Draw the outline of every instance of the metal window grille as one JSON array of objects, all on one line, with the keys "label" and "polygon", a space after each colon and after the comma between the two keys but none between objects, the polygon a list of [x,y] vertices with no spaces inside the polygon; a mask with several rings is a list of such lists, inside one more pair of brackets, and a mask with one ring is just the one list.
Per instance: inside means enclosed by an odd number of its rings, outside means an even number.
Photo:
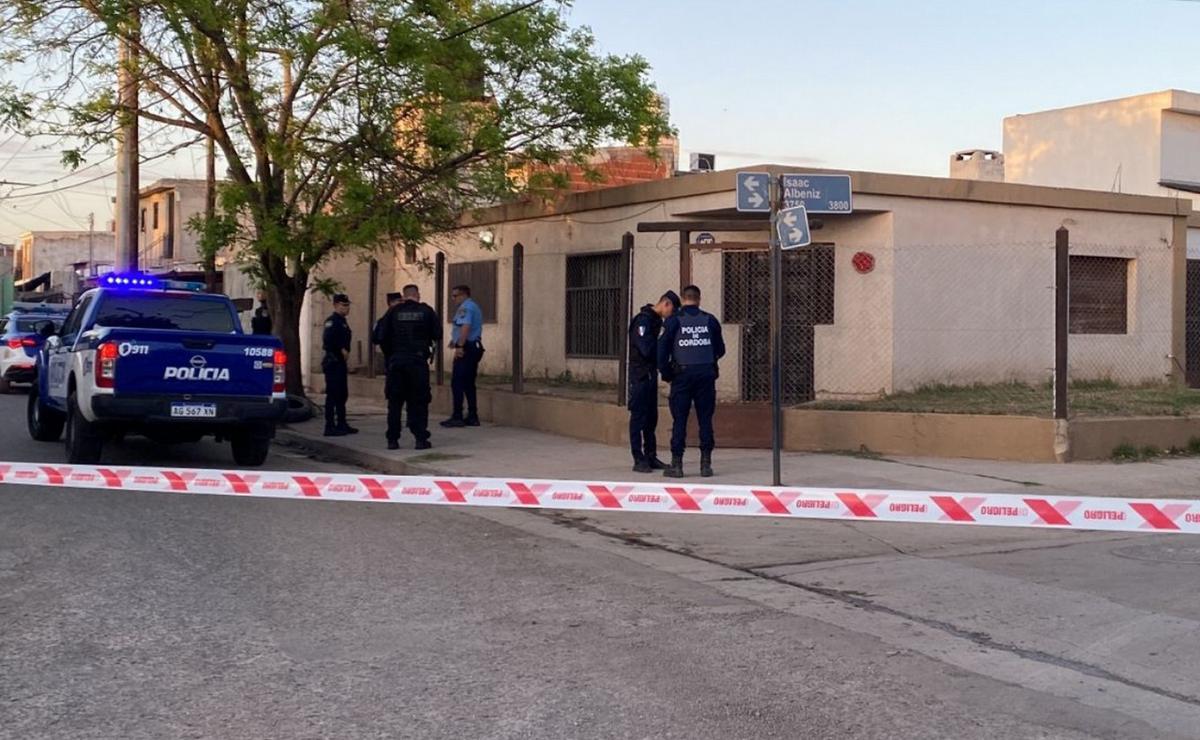
[{"label": "metal window grille", "polygon": [[1070,284],[1069,293],[1069,331],[1073,334],[1127,334],[1128,323],[1127,308],[1128,280],[1130,260],[1126,258],[1079,255],[1071,255],[1069,265]]},{"label": "metal window grille", "polygon": [[619,252],[571,256],[566,258],[566,355],[571,357],[618,359],[623,346],[624,324],[624,312],[621,305],[621,256]]},{"label": "metal window grille", "polygon": [[[456,263],[448,265],[448,281],[450,289],[458,285],[467,285],[471,291],[471,297],[479,306],[483,314],[484,324],[493,324],[497,322],[497,278],[498,260],[472,262]],[[453,317],[456,309],[450,297],[451,290],[446,290],[447,302],[444,315],[449,318]]]},{"label": "metal window grille", "polygon": [[1200,260],[1187,260],[1186,310],[1185,328],[1186,334],[1186,370],[1187,384],[1192,388],[1200,387]]}]

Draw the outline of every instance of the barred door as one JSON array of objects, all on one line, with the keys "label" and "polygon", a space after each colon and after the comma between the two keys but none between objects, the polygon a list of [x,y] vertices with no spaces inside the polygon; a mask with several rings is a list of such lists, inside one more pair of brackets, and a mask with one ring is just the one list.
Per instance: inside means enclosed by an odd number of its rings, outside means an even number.
[{"label": "barred door", "polygon": [[[785,404],[803,403],[814,399],[815,325],[833,323],[834,247],[826,244],[785,252],[783,257],[784,307],[782,362],[782,399]],[[770,264],[768,251],[728,252],[724,254],[724,322],[742,325],[741,376],[742,400],[748,402],[770,401]]]}]

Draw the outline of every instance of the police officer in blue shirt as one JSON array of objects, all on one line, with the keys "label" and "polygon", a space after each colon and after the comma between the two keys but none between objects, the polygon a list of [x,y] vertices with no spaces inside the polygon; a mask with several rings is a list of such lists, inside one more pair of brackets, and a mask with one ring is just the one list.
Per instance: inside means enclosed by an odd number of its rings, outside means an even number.
[{"label": "police officer in blue shirt", "polygon": [[682,466],[685,447],[688,417],[694,404],[698,420],[701,457],[701,476],[713,477],[712,454],[715,444],[712,422],[716,404],[716,382],[718,375],[718,361],[726,354],[720,324],[714,316],[700,309],[701,291],[696,285],[689,285],[682,290],[682,310],[665,322],[658,346],[658,366],[664,380],[671,384],[669,405],[673,420],[671,443],[672,463],[664,472],[665,477],[680,478],[684,475]]},{"label": "police officer in blue shirt", "polygon": [[657,456],[656,430],[658,418],[658,389],[657,344],[664,320],[669,319],[680,306],[680,298],[672,291],[668,291],[654,304],[646,304],[633,319],[628,332],[629,349],[628,372],[629,383],[628,406],[630,413],[629,436],[634,463],[633,472],[649,473],[655,470],[663,470],[667,467]]},{"label": "police officer in blue shirt", "polygon": [[324,324],[322,341],[324,354],[322,364],[326,387],[325,422],[324,436],[344,436],[359,431],[347,424],[346,407],[348,396],[348,362],[352,339],[352,332],[346,319],[350,311],[351,301],[345,294],[335,294],[333,298],[333,311]]},{"label": "police officer in blue shirt", "polygon": [[[454,318],[450,346],[454,351],[451,383],[453,406],[451,418],[441,422],[441,426],[449,428],[480,425],[478,417],[476,383],[478,368],[484,352],[481,340],[483,321],[483,314],[477,303],[472,300],[469,285],[460,285],[452,288],[451,297],[457,307]],[[464,399],[466,404],[466,415],[464,416]]]}]

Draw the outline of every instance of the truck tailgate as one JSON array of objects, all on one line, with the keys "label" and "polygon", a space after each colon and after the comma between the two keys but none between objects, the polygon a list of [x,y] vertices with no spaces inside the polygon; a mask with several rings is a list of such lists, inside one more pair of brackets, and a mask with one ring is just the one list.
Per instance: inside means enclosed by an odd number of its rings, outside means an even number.
[{"label": "truck tailgate", "polygon": [[280,341],[269,336],[132,329],[115,329],[103,339],[119,346],[114,391],[119,395],[163,394],[172,396],[205,395],[268,397],[272,395],[274,354]]}]

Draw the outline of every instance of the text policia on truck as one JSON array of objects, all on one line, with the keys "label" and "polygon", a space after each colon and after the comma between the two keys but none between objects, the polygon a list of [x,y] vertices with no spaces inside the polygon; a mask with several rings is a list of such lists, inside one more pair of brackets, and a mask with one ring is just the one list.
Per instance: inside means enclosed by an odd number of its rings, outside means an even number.
[{"label": "text policia on truck", "polygon": [[106,440],[132,433],[170,442],[194,442],[209,434],[229,441],[237,464],[259,466],[266,460],[276,425],[287,409],[284,374],[287,358],[277,337],[243,334],[232,300],[225,296],[200,293],[201,285],[160,280],[142,275],[112,275],[104,278],[100,287],[84,292],[58,330],[49,329],[36,358],[36,382],[29,396],[27,417],[30,436],[39,441],[56,441],[64,435],[69,463],[98,463]]}]

